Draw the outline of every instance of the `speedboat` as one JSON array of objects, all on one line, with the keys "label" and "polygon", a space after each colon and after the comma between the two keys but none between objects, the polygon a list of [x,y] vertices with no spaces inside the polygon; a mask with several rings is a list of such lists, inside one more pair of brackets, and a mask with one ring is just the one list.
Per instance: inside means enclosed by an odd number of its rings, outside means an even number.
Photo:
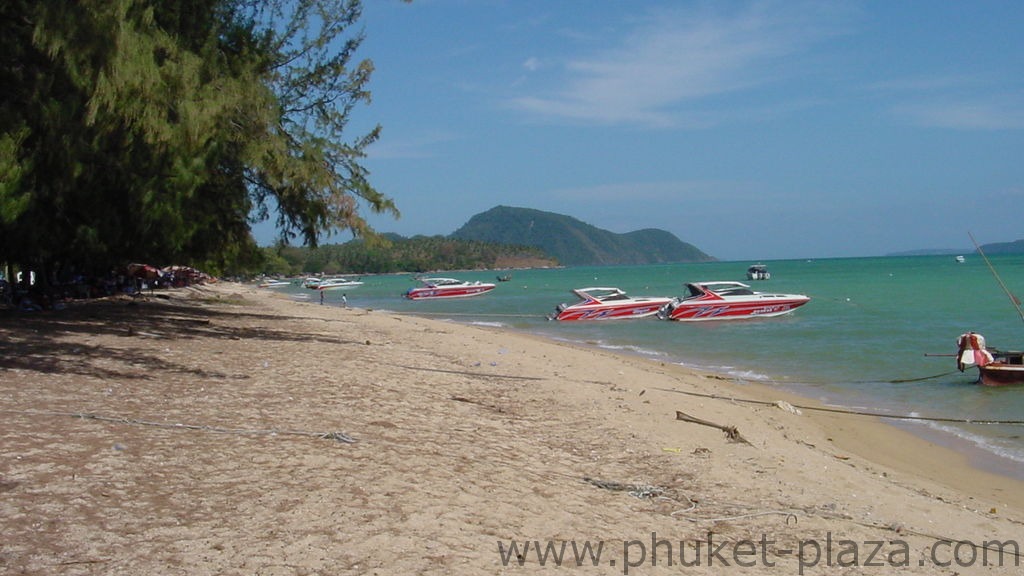
[{"label": "speedboat", "polygon": [[771,317],[786,314],[805,304],[811,299],[807,296],[796,294],[765,293],[754,291],[747,284],[731,281],[716,281],[691,283],[686,284],[686,295],[673,299],[659,311],[658,315],[661,319],[684,321],[698,321]]},{"label": "speedboat", "polygon": [[322,291],[333,290],[347,288],[354,288],[362,285],[364,282],[338,277],[340,278],[329,278],[321,280],[316,286],[310,288]]},{"label": "speedboat", "polygon": [[558,305],[549,319],[562,321],[579,320],[603,320],[641,318],[656,315],[660,309],[672,300],[668,297],[630,297],[622,290],[612,287],[590,287],[571,290],[580,299],[573,304],[563,303]]},{"label": "speedboat", "polygon": [[1019,384],[1024,384],[1024,352],[1018,351],[1003,351],[987,347],[983,336],[972,331],[961,335],[958,339],[957,368],[963,373],[969,366],[977,366],[979,371],[979,382],[986,386],[1003,386]]},{"label": "speedboat", "polygon": [[258,285],[261,288],[278,288],[287,287],[292,285],[290,281],[284,280],[268,280],[263,282]]},{"label": "speedboat", "polygon": [[412,300],[468,297],[484,294],[494,289],[496,285],[492,283],[485,283],[477,281],[471,282],[450,278],[420,278],[421,286],[409,289],[403,296]]}]

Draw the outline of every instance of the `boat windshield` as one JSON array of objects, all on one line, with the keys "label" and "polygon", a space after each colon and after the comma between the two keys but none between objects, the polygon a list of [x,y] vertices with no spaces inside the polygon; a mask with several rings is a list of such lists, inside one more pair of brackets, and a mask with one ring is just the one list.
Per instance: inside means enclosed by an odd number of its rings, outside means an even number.
[{"label": "boat windshield", "polygon": [[683,298],[688,299],[698,297],[704,295],[704,291],[692,284],[686,284],[686,292]]}]

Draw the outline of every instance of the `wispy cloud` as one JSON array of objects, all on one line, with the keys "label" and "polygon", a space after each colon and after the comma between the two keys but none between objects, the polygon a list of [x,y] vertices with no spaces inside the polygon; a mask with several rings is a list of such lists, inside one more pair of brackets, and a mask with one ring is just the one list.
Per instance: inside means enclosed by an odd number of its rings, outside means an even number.
[{"label": "wispy cloud", "polygon": [[652,126],[673,126],[694,122],[684,110],[715,97],[748,90],[785,79],[794,72],[790,67],[793,57],[807,52],[816,44],[841,32],[846,10],[823,4],[758,2],[746,5],[736,13],[725,14],[720,11],[696,13],[692,10],[659,11],[635,22],[621,38],[612,40],[613,47],[602,52],[571,57],[564,65],[560,84],[544,95],[523,95],[511,103],[519,109],[542,116],[599,123],[637,123]]},{"label": "wispy cloud", "polygon": [[1006,84],[1010,82],[1015,85],[1019,82],[1018,78],[978,74],[917,76],[878,82],[867,88],[871,92],[896,101],[890,108],[893,114],[917,126],[965,130],[1014,130],[1024,128],[1024,91]]},{"label": "wispy cloud", "polygon": [[935,98],[928,100],[917,100],[898,105],[893,108],[894,113],[907,118],[920,126],[967,130],[1015,130],[1024,129],[1024,92],[1007,93],[955,98]]}]

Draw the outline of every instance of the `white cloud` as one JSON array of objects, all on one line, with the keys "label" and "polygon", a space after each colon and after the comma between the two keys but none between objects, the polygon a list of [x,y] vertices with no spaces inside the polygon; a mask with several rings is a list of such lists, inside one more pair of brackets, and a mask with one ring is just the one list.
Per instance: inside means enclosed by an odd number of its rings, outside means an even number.
[{"label": "white cloud", "polygon": [[922,126],[968,130],[1015,130],[1024,129],[1024,93],[996,95],[917,101],[894,106],[894,112]]},{"label": "white cloud", "polygon": [[513,105],[523,110],[545,116],[605,123],[637,123],[655,126],[670,126],[695,122],[679,109],[713,97],[746,90],[782,80],[789,74],[787,59],[807,51],[814,44],[837,33],[836,13],[817,4],[769,3],[752,3],[736,14],[705,13],[696,15],[691,11],[660,11],[636,22],[631,30],[618,40],[612,39],[613,48],[599,53],[578,56],[566,62],[560,87],[552,89],[548,95],[526,95],[514,100]]}]

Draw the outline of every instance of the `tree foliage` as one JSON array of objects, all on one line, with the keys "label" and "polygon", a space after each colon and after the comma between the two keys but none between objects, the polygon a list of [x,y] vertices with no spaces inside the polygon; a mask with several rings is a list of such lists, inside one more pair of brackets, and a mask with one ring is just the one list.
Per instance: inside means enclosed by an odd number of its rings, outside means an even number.
[{"label": "tree foliage", "polygon": [[264,273],[276,275],[367,273],[424,272],[438,270],[490,269],[521,266],[554,266],[558,263],[537,248],[515,245],[455,239],[442,236],[418,236],[411,238],[393,237],[386,239],[381,237],[370,240],[355,240],[341,244],[320,246],[314,249],[292,247],[264,248]]},{"label": "tree foliage", "polygon": [[355,106],[368,102],[372,63],[354,60],[363,35],[352,30],[362,12],[356,0],[8,0],[0,5],[0,82],[5,88],[0,95],[0,261],[48,273],[64,270],[100,273],[130,261],[193,264],[218,272],[259,256],[249,229],[251,213],[266,219],[275,207],[281,236],[315,245],[319,235],[347,228],[362,236],[369,231],[359,208],[398,214],[391,200],[374,190],[361,163],[366,148],[379,137],[380,127],[346,141],[348,121]]}]

